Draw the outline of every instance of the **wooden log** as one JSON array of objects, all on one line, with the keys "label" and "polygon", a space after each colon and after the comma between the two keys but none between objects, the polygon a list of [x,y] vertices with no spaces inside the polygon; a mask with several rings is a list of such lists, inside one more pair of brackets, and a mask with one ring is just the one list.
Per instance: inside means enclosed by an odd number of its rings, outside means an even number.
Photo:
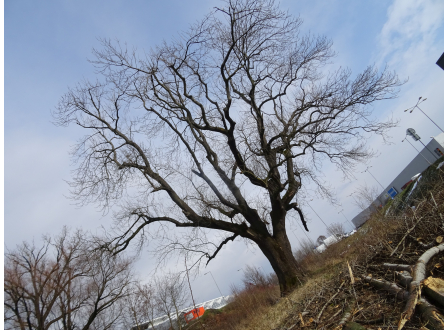
[{"label": "wooden log", "polygon": [[369,276],[362,276],[363,279],[367,282],[371,284],[378,289],[383,290],[396,295],[396,298],[400,300],[407,300],[409,296],[409,293],[405,290],[399,287],[394,283],[383,280],[378,280],[373,278]]},{"label": "wooden log", "polygon": [[399,271],[403,271],[412,272],[412,268],[410,265],[396,264],[384,263],[382,266],[385,268],[392,270]]},{"label": "wooden log", "polygon": [[416,307],[417,311],[421,316],[425,327],[431,330],[444,330],[444,318],[440,311],[431,304],[424,298],[420,298]]},{"label": "wooden log", "polygon": [[422,283],[423,284],[423,288],[422,290],[426,297],[431,301],[443,308],[444,306],[444,280],[439,278],[436,278],[430,277],[425,279]]},{"label": "wooden log", "polygon": [[418,239],[413,238],[420,246],[426,249],[428,249],[432,247],[442,243],[443,241],[443,236],[439,236],[436,238],[431,242],[426,244],[421,241],[421,238],[416,238]]}]

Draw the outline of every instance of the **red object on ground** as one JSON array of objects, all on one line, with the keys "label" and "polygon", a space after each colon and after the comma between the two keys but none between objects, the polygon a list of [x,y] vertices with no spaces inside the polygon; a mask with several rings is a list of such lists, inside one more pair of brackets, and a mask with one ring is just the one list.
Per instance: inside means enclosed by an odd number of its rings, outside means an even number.
[{"label": "red object on ground", "polygon": [[189,312],[185,313],[184,316],[185,319],[187,323],[198,318],[203,315],[205,311],[203,306],[198,308],[194,309]]}]

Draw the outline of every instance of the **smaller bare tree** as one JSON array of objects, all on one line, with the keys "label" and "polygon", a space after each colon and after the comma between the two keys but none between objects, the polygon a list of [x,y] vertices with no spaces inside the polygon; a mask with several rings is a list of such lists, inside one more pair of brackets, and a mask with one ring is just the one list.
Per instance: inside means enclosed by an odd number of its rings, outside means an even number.
[{"label": "smaller bare tree", "polygon": [[[156,279],[157,300],[160,307],[160,311],[164,314],[168,316],[171,328],[182,330],[183,320],[180,312],[182,307],[187,303],[187,293],[185,283],[181,280],[179,275],[172,274],[168,274],[161,278]],[[173,323],[174,317],[177,324]]]},{"label": "smaller bare tree", "polygon": [[158,304],[156,301],[156,294],[154,285],[149,283],[145,284],[137,283],[133,287],[133,291],[131,295],[128,296],[125,301],[125,314],[124,321],[126,328],[136,330],[151,329],[155,330],[154,320],[159,312]]},{"label": "smaller bare tree", "polygon": [[362,185],[357,187],[356,191],[353,195],[354,199],[354,204],[362,210],[369,208],[373,210],[377,207],[374,203],[378,197],[380,193],[377,187],[375,186],[369,186],[365,183]]},{"label": "smaller bare tree", "polygon": [[332,223],[334,224],[330,224],[327,229],[327,233],[329,236],[333,236],[338,240],[342,238],[345,233],[344,229],[342,224],[338,223]]}]

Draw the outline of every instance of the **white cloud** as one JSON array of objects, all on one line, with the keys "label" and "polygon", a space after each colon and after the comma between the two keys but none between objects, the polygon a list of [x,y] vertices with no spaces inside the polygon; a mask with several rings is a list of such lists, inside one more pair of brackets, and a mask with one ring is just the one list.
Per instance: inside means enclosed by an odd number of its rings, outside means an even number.
[{"label": "white cloud", "polygon": [[419,53],[433,51],[436,35],[443,22],[443,1],[437,0],[430,0],[426,1],[422,0],[413,1],[403,0],[397,0],[388,8],[388,20],[384,25],[378,37],[378,43],[380,47],[380,51],[376,61],[382,63],[386,59],[391,65],[395,65],[405,62],[411,58],[423,58]]}]

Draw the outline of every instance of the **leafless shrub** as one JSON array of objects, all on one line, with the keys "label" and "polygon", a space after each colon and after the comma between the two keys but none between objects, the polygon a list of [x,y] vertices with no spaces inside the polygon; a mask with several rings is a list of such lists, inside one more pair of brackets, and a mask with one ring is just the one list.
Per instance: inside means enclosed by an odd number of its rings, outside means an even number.
[{"label": "leafless shrub", "polygon": [[148,329],[154,329],[154,320],[160,313],[160,307],[157,298],[154,285],[149,283],[144,284],[140,283],[136,283],[132,289],[132,293],[124,300],[124,316],[123,314],[124,323],[127,329],[141,330]]},{"label": "leafless shrub", "polygon": [[247,265],[246,266],[243,271],[244,275],[244,277],[243,281],[246,288],[250,288],[252,286],[257,286],[264,287],[268,286],[269,282],[268,278],[256,267]]},{"label": "leafless shrub", "polygon": [[378,205],[373,204],[379,196],[380,192],[376,186],[368,185],[365,183],[358,187],[353,195],[354,203],[360,210],[364,210],[371,207],[371,213],[377,209]]}]

